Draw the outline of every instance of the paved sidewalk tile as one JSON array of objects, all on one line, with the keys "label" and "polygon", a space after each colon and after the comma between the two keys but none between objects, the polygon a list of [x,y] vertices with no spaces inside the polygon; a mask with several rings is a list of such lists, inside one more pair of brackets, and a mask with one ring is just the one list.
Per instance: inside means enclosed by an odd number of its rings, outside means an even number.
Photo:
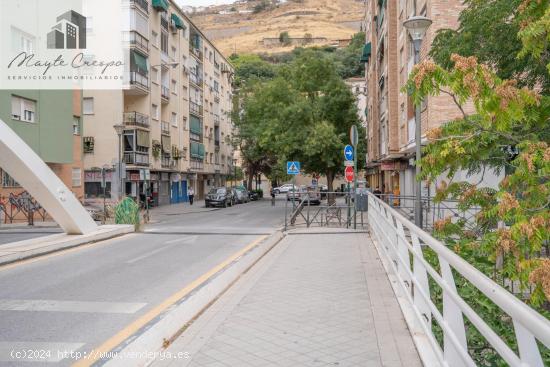
[{"label": "paved sidewalk tile", "polygon": [[172,352],[185,351],[191,356],[188,360],[157,361],[154,366],[373,366],[398,366],[417,367],[421,363],[386,275],[367,234],[303,234],[288,236],[191,325],[168,349]]}]

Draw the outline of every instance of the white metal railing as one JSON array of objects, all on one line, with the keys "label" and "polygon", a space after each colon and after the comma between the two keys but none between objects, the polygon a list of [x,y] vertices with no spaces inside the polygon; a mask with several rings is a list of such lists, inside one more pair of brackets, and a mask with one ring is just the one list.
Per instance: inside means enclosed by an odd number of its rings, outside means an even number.
[{"label": "white metal railing", "polygon": [[[537,341],[550,349],[550,321],[545,318],[450,250],[443,244],[416,226],[385,203],[369,193],[369,208],[368,213],[371,232],[381,251],[391,265],[416,319],[414,327],[410,325],[412,333],[418,324],[429,341],[433,355],[444,366],[477,366],[468,350],[465,316],[506,363],[511,366],[522,366],[543,367],[544,365]],[[454,274],[458,274],[475,287],[511,318],[519,352],[519,356],[508,345],[459,294],[457,291]],[[442,313],[431,299],[429,277],[442,289]],[[423,248],[429,248],[436,254],[439,263],[440,271],[431,266],[424,257]],[[432,330],[432,317],[443,330],[443,347],[440,346]]]}]

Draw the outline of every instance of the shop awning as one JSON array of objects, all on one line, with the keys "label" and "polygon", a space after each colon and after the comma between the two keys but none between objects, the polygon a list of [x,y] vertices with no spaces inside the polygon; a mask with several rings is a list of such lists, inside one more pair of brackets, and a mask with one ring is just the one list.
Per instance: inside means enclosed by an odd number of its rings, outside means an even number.
[{"label": "shop awning", "polygon": [[181,18],[176,15],[177,14],[172,13],[171,16],[171,18],[173,22],[176,27],[176,28],[180,29],[184,29],[185,27],[185,26]]},{"label": "shop awning", "polygon": [[152,0],[152,5],[156,10],[163,11],[168,11],[169,5],[167,0]]},{"label": "shop awning", "polygon": [[364,45],[362,55],[360,61],[363,62],[368,62],[371,56],[372,48],[372,46],[370,42]]}]

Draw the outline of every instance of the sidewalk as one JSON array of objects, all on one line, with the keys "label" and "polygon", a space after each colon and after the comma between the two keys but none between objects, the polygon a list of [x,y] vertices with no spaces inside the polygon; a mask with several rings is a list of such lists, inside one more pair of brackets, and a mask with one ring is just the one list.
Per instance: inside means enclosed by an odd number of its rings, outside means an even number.
[{"label": "sidewalk", "polygon": [[321,234],[290,234],[238,281],[194,322],[171,345],[167,351],[172,353],[187,352],[191,358],[184,360],[157,360],[153,366],[393,366],[422,366],[385,271],[367,234],[361,233],[326,233]]}]

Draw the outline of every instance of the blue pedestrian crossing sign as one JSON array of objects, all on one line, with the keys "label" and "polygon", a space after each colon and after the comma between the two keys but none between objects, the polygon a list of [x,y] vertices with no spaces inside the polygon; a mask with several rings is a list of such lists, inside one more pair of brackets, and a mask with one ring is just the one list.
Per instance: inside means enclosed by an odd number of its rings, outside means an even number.
[{"label": "blue pedestrian crossing sign", "polygon": [[344,151],[344,155],[346,160],[348,161],[352,161],[354,158],[354,154],[353,147],[350,145],[346,145]]},{"label": "blue pedestrian crossing sign", "polygon": [[300,174],[300,162],[294,161],[291,161],[287,162],[287,174],[290,175],[296,175]]}]

